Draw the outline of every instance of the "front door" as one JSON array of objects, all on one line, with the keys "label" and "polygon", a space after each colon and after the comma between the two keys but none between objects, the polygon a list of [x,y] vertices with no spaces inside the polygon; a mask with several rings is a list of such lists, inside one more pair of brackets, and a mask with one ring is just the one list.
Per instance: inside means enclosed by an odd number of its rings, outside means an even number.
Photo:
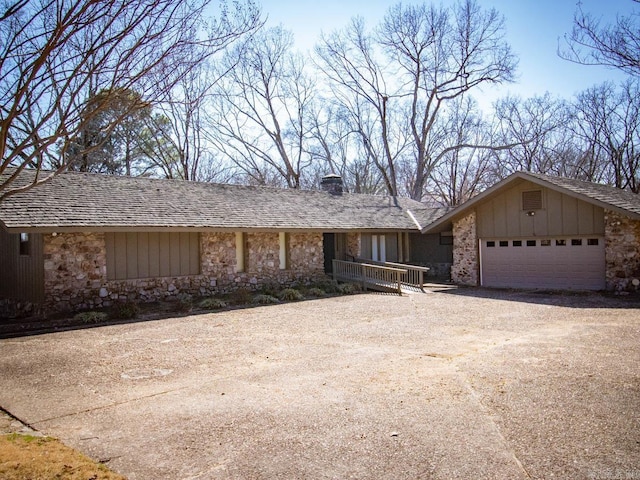
[{"label": "front door", "polygon": [[346,260],[346,234],[334,233],[323,233],[324,270],[326,274],[333,274],[332,262],[334,259],[341,260]]}]

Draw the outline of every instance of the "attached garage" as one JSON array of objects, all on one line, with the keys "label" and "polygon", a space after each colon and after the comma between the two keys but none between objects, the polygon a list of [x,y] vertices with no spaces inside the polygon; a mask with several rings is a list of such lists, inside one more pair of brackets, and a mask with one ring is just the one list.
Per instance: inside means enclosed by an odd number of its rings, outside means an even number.
[{"label": "attached garage", "polygon": [[489,287],[594,290],[605,289],[604,208],[560,192],[546,188],[529,181],[520,181],[477,206],[477,232],[479,240],[480,285]]},{"label": "attached garage", "polygon": [[575,290],[640,290],[640,195],[613,187],[583,181],[526,172],[517,172],[446,214],[422,230],[423,235],[452,230],[454,239],[451,277],[453,282],[463,285],[479,285],[487,287]]},{"label": "attached garage", "polygon": [[585,290],[600,290],[605,288],[605,258],[604,237],[572,237],[518,240],[508,239],[480,239],[480,282],[482,286],[509,288],[539,288]]}]

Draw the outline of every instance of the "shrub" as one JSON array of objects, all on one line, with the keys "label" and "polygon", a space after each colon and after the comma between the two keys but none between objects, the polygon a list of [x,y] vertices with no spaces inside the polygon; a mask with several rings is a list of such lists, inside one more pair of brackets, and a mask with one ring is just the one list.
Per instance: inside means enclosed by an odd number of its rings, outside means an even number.
[{"label": "shrub", "polygon": [[281,289],[281,285],[275,282],[266,282],[261,286],[260,290],[262,294],[270,296],[276,297],[278,296]]},{"label": "shrub", "polygon": [[193,299],[191,295],[187,294],[180,294],[178,297],[176,307],[176,311],[184,313],[190,313],[193,309]]},{"label": "shrub", "polygon": [[215,310],[225,308],[228,306],[227,303],[217,298],[204,298],[198,305],[199,308],[206,310]]},{"label": "shrub", "polygon": [[304,296],[298,290],[291,288],[287,288],[278,293],[278,298],[282,301],[292,301],[303,300]]},{"label": "shrub", "polygon": [[360,285],[352,283],[344,283],[338,285],[338,292],[345,295],[354,294],[361,291],[361,289]]},{"label": "shrub", "polygon": [[108,314],[104,312],[88,311],[82,312],[77,314],[73,317],[74,321],[85,324],[95,324],[105,322],[108,318]]},{"label": "shrub", "polygon": [[252,303],[257,304],[274,304],[279,303],[279,299],[273,296],[263,294],[259,294],[254,297],[253,298]]},{"label": "shrub", "polygon": [[308,296],[317,298],[326,296],[326,292],[320,288],[316,287],[312,287],[306,292]]},{"label": "shrub", "polygon": [[245,288],[240,288],[230,293],[228,297],[231,304],[238,305],[246,304],[251,303],[252,299],[252,292]]},{"label": "shrub", "polygon": [[132,319],[136,318],[140,314],[140,310],[139,306],[135,303],[131,301],[126,302],[118,303],[113,306],[111,316],[117,319]]},{"label": "shrub", "polygon": [[320,281],[316,284],[316,288],[318,288],[322,290],[327,294],[332,293],[338,293],[340,292],[339,288],[340,288],[338,283],[336,281],[327,279],[328,280]]}]

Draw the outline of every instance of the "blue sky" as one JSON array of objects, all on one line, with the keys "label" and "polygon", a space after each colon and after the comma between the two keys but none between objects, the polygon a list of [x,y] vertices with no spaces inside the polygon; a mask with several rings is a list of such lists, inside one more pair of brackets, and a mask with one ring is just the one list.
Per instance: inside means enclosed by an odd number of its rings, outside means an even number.
[{"label": "blue sky", "polygon": [[[528,97],[549,92],[553,95],[568,99],[578,92],[607,80],[617,81],[625,77],[616,71],[602,67],[577,65],[559,58],[556,53],[559,39],[571,31],[574,13],[577,7],[577,0],[477,0],[482,6],[495,9],[505,16],[508,40],[519,59],[518,82],[500,87],[492,91],[487,90],[473,94],[484,108],[492,101],[508,93]],[[352,16],[362,16],[372,26],[378,23],[389,7],[398,2],[387,0],[327,0],[320,2],[300,0],[262,0],[263,12],[269,17],[268,25],[281,25],[294,33],[297,47],[303,50],[312,49],[321,32],[329,33],[346,25]],[[617,14],[627,15],[635,5],[631,0],[581,0],[583,10],[602,17],[603,23],[614,22]],[[443,5],[450,5],[454,0],[442,0]]]}]

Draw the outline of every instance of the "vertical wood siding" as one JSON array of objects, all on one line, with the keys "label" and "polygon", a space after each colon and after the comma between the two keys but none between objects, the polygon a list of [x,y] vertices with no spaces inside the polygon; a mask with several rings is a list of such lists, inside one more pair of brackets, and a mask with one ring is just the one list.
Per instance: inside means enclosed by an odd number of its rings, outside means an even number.
[{"label": "vertical wood siding", "polygon": [[105,233],[105,238],[107,258],[107,279],[116,280],[194,275],[200,274],[200,263],[199,234],[187,232],[138,232],[116,233]]},{"label": "vertical wood siding", "polygon": [[10,234],[0,229],[0,296],[4,298],[12,298],[40,304],[44,299],[44,274],[43,239],[41,234],[29,234],[29,255],[20,255],[20,234]]},{"label": "vertical wood siding", "polygon": [[[567,195],[537,185],[530,182],[522,182],[488,201],[478,206],[478,237],[485,238],[547,236],[553,237],[567,235],[604,235],[604,210],[600,207]],[[542,208],[533,211],[533,215],[527,215],[527,211],[523,207],[522,192],[534,190],[542,190]]]},{"label": "vertical wood siding", "polygon": [[0,228],[0,297],[5,298],[13,298],[16,281],[17,257],[19,250],[18,235],[11,235]]}]

